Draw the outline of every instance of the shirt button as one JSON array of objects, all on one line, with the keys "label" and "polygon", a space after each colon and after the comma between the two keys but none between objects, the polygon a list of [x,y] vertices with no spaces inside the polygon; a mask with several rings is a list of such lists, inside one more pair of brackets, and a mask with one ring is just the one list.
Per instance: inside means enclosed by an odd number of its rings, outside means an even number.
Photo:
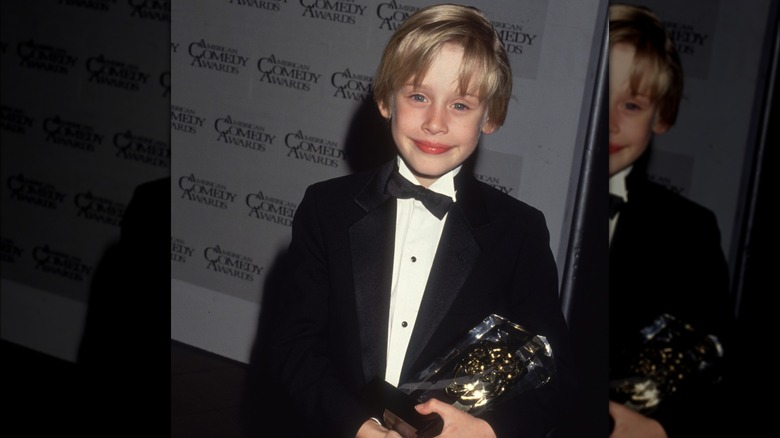
[{"label": "shirt button", "polygon": [[416,262],[417,259],[414,255],[413,257],[412,255],[411,260],[413,263]]},{"label": "shirt button", "polygon": [[405,328],[406,326],[407,328],[408,324],[406,321],[402,321],[401,326]]}]

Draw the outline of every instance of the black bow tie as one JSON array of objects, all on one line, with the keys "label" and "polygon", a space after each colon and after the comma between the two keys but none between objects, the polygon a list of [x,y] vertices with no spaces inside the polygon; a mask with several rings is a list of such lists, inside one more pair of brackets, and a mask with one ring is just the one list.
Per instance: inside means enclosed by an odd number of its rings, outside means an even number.
[{"label": "black bow tie", "polygon": [[609,209],[610,219],[615,217],[615,216],[623,207],[625,203],[624,199],[621,197],[610,193],[609,204]]},{"label": "black bow tie", "polygon": [[437,193],[420,185],[416,185],[411,182],[402,176],[398,171],[394,171],[389,178],[385,189],[386,193],[394,197],[402,199],[414,198],[418,200],[435,216],[441,220],[448,211],[453,202],[452,198],[446,195]]}]

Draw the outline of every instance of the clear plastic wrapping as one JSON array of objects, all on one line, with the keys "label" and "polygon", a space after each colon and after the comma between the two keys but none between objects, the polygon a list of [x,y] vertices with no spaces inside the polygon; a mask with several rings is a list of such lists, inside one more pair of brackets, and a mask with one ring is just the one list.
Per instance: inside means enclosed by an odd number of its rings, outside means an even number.
[{"label": "clear plastic wrapping", "polygon": [[434,362],[420,373],[415,381],[399,386],[399,389],[421,402],[434,398],[447,402],[466,412],[477,415],[512,391],[523,391],[537,388],[551,380],[556,372],[552,349],[545,337],[530,332],[521,326],[493,313],[469,332],[447,355]]}]

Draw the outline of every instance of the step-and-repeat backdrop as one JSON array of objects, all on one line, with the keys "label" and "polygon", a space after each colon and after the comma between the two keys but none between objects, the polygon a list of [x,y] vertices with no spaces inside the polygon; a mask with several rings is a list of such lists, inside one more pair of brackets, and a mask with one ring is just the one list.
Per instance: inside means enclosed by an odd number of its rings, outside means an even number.
[{"label": "step-and-repeat backdrop", "polygon": [[[289,242],[291,220],[307,185],[356,171],[388,155],[388,136],[370,97],[371,81],[386,41],[399,24],[419,7],[436,2],[408,0],[233,0],[190,2],[182,0],[172,2],[171,67],[172,222],[171,227],[171,338],[241,361],[248,361],[266,280]],[[483,137],[476,172],[479,179],[544,211],[560,271],[568,250],[568,237],[593,92],[594,75],[605,30],[606,2],[597,0],[466,1],[484,11],[502,36],[510,55],[515,85],[506,123],[498,132]]]},{"label": "step-and-repeat backdrop", "polygon": [[[169,113],[171,83],[169,50],[170,2],[119,0],[70,1],[62,0],[38,0],[26,2],[2,2],[0,36],[1,81],[0,126],[0,207],[3,211],[0,233],[2,338],[70,361],[76,358],[92,278],[107,248],[119,239],[119,223],[138,183],[170,175]],[[168,227],[168,212],[160,212],[160,227]]]},{"label": "step-and-repeat backdrop", "polygon": [[[160,2],[111,0],[79,1],[41,0],[32,2],[3,2],[0,33],[1,94],[0,157],[2,338],[70,360],[75,358],[93,274],[106,249],[118,239],[120,219],[137,184],[171,174],[171,337],[242,361],[248,358],[266,278],[289,240],[289,222],[307,184],[365,168],[389,148],[369,97],[370,82],[385,42],[403,19],[427,1],[229,0]],[[598,50],[603,40],[604,0],[468,1],[486,12],[506,42],[516,78],[506,126],[482,140],[477,176],[497,188],[540,208],[546,215],[559,268],[568,253],[569,230],[579,177]],[[718,218],[733,272],[747,206],[744,202],[754,158],[768,47],[777,1],[757,0],[747,9],[732,0],[696,0],[680,5],[670,0],[646,0],[673,32],[686,70],[686,91],[677,126],[657,139],[651,171],[658,181],[714,210]]]}]

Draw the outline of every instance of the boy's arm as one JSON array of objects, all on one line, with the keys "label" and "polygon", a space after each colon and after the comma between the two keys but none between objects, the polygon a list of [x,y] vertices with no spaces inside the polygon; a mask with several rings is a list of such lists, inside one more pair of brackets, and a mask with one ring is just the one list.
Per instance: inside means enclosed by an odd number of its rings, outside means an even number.
[{"label": "boy's arm", "polygon": [[375,415],[360,402],[356,395],[345,387],[342,381],[344,370],[340,370],[331,361],[332,353],[329,348],[336,342],[345,342],[345,339],[333,339],[334,335],[330,333],[329,297],[331,293],[329,279],[328,258],[321,220],[325,216],[316,208],[319,201],[313,191],[308,189],[294,216],[292,235],[283,275],[283,288],[275,292],[279,305],[275,313],[276,322],[271,339],[270,365],[272,370],[272,378],[277,380],[287,392],[292,404],[289,408],[297,411],[300,422],[289,426],[296,428],[307,425],[315,431],[329,436],[333,433],[343,436],[353,436],[365,421]]}]

